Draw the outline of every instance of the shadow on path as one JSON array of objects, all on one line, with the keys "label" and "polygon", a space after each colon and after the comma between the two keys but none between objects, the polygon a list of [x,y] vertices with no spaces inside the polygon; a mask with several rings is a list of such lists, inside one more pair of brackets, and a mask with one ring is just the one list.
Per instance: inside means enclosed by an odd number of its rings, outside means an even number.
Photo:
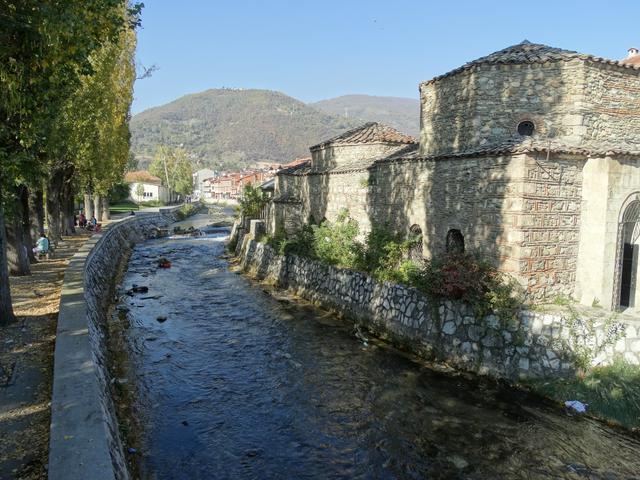
[{"label": "shadow on path", "polygon": [[19,321],[5,328],[0,329],[0,478],[41,479],[47,476],[50,412],[54,346],[60,295],[65,270],[71,257],[88,238],[88,234],[82,231],[75,236],[67,237],[58,245],[53,258],[31,265],[32,276],[10,277],[13,306]]}]

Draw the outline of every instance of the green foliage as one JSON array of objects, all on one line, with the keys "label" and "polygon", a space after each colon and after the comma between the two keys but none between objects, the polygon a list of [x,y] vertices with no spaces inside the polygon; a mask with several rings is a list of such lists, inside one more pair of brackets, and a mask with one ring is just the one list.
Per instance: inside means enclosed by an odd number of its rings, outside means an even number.
[{"label": "green foliage", "polygon": [[164,186],[168,187],[172,191],[182,195],[190,195],[193,189],[193,173],[191,164],[187,157],[186,151],[181,148],[173,148],[165,146],[160,146],[157,150],[156,154],[149,168],[150,173],[160,178]]},{"label": "green foliage", "polygon": [[326,221],[319,225],[306,225],[289,239],[282,232],[264,240],[280,254],[294,254],[316,259],[327,264],[364,271],[381,280],[409,283],[420,268],[417,263],[406,258],[410,248],[421,238],[413,238],[403,241],[399,236],[391,234],[386,228],[376,228],[368,234],[364,243],[358,240],[359,234],[359,227],[356,221],[350,218],[344,209],[333,224]]},{"label": "green foliage", "polygon": [[67,123],[64,117],[65,106],[76,94],[83,78],[95,74],[95,66],[92,59],[103,46],[114,41],[122,34],[136,24],[140,5],[135,5],[132,12],[123,0],[69,0],[62,2],[44,2],[36,0],[6,1],[2,5],[0,19],[0,141],[0,163],[3,169],[2,179],[6,182],[33,180],[46,174],[47,163],[41,160],[53,153],[51,142],[60,126]]},{"label": "green foliage", "polygon": [[161,207],[166,205],[163,201],[157,200],[153,200],[149,201],[140,202],[137,204],[141,207]]},{"label": "green foliage", "polygon": [[434,297],[463,301],[473,306],[475,315],[480,318],[490,313],[494,312],[504,320],[512,319],[523,304],[523,297],[520,287],[514,279],[507,275],[498,271],[493,265],[483,260],[480,256],[467,253],[460,254],[448,254],[442,257],[425,261],[424,265],[418,275],[413,278],[415,286]]},{"label": "green foliage", "polygon": [[175,213],[178,220],[183,220],[193,215],[199,211],[201,206],[199,203],[186,203],[179,208]]},{"label": "green foliage", "polygon": [[120,203],[125,201],[128,199],[130,191],[129,189],[129,185],[121,182],[114,184],[109,190],[108,195],[110,203]]},{"label": "green foliage", "polygon": [[382,280],[406,283],[410,281],[410,276],[416,273],[419,266],[413,261],[406,259],[411,248],[422,241],[422,236],[411,236],[407,239],[403,239],[400,235],[393,234],[387,226],[374,226],[366,239],[365,246],[361,260],[361,268],[366,271],[370,271],[374,277]]},{"label": "green foliage", "polygon": [[240,200],[240,211],[245,218],[254,219],[259,218],[262,210],[268,201],[268,197],[259,187],[255,187],[248,183],[244,188],[242,197]]},{"label": "green foliage", "polygon": [[[49,232],[56,238],[60,225],[60,204],[67,210],[79,186],[92,185],[97,193],[104,195],[122,176],[122,161],[127,158],[129,143],[128,122],[134,76],[135,27],[139,25],[140,4],[131,5],[125,0],[74,0],[54,1],[32,0],[2,0],[0,4],[0,210],[0,220],[4,220],[4,207],[8,200],[5,192],[12,191],[18,185],[40,188],[47,183],[50,219]],[[12,317],[8,283],[3,280],[0,284],[0,319]],[[6,271],[6,257],[0,254],[0,271]]]},{"label": "green foliage", "polygon": [[349,268],[353,268],[358,266],[362,255],[363,247],[356,239],[359,234],[359,230],[358,223],[349,217],[347,211],[343,210],[334,223],[324,222],[313,229],[313,248],[315,257],[324,262],[333,265]]},{"label": "green foliage", "polygon": [[139,203],[141,203],[141,199],[145,197],[144,196],[145,191],[144,186],[142,183],[138,183],[135,190],[135,194]]},{"label": "green foliage", "polygon": [[594,368],[585,375],[548,380],[531,380],[526,383],[535,390],[560,402],[576,399],[589,405],[589,411],[603,418],[614,421],[628,428],[640,428],[640,367],[619,359],[609,366],[603,366]]},{"label": "green foliage", "polygon": [[132,138],[132,150],[139,156],[146,155],[151,157],[160,145],[184,145],[196,170],[205,167],[221,170],[235,169],[251,165],[255,162],[281,162],[308,155],[308,147],[363,123],[359,120],[324,114],[295,99],[278,92],[263,90],[251,90],[215,89],[183,97],[163,106],[144,111],[134,116],[131,122]]},{"label": "green foliage", "polygon": [[139,209],[139,205],[133,202],[129,201],[122,201],[124,202],[112,203],[109,206],[111,214],[129,213],[131,211],[135,211]]},{"label": "green foliage", "polygon": [[348,212],[344,209],[334,223],[324,221],[320,226],[306,225],[288,239],[282,232],[263,240],[281,254],[297,254],[318,260],[331,265],[359,270],[368,273],[378,280],[407,284],[416,288],[435,298],[460,300],[472,305],[478,319],[494,311],[504,322],[512,321],[524,304],[522,288],[513,278],[500,272],[491,264],[472,254],[452,254],[419,263],[409,258],[410,250],[422,241],[421,235],[404,238],[391,232],[388,227],[375,226],[363,242],[358,240],[359,230],[357,222],[348,216]]},{"label": "green foliage", "polygon": [[570,297],[565,295],[559,295],[555,297],[554,297],[552,302],[554,305],[561,306],[568,306],[572,304],[574,300]]}]

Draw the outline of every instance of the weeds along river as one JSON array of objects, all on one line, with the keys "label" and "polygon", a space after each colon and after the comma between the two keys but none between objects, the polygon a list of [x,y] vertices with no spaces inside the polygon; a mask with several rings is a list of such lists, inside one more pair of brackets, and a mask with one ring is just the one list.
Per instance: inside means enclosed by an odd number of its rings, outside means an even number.
[{"label": "weeds along river", "polygon": [[[201,238],[167,238],[149,241],[135,247],[123,280],[123,292],[134,284],[148,286],[149,292],[122,297],[120,309],[127,310],[125,337],[129,351],[128,367],[135,396],[134,411],[142,429],[136,447],[142,478],[175,479],[426,479],[509,479],[560,478],[619,479],[640,478],[640,442],[591,419],[571,417],[555,406],[521,392],[472,377],[443,375],[379,342],[364,342],[354,336],[352,325],[314,307],[276,299],[245,278],[229,271],[224,255],[227,231],[218,231]],[[166,257],[173,263],[170,269],[157,269],[157,258]]]}]

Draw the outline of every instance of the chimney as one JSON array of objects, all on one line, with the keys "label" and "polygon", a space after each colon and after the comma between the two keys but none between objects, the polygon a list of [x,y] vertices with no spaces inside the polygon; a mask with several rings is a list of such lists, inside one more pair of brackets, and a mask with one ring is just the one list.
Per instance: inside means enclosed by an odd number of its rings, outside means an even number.
[{"label": "chimney", "polygon": [[638,49],[638,48],[633,47],[628,49],[628,53],[627,58],[635,57],[636,56],[640,54],[640,52]]}]

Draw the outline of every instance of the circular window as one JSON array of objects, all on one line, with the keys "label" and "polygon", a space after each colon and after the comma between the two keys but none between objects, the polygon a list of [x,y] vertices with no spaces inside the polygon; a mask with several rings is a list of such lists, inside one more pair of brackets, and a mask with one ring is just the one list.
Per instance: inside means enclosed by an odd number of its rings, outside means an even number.
[{"label": "circular window", "polygon": [[532,136],[535,130],[535,126],[533,122],[529,121],[523,121],[518,124],[517,130],[520,135],[525,136]]}]

